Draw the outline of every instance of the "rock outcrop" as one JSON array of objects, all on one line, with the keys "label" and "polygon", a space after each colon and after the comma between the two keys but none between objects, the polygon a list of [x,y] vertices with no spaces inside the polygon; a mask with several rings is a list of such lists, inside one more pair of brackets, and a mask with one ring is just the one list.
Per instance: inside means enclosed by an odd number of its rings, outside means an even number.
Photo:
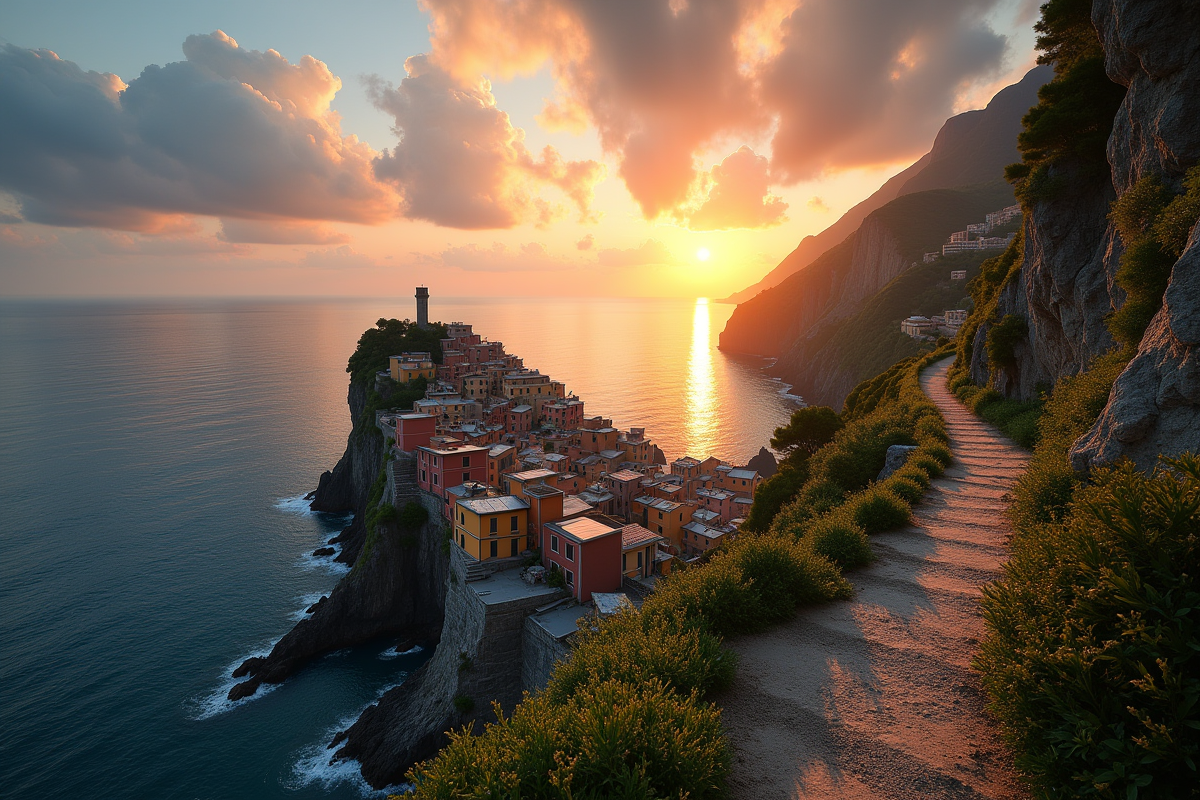
[{"label": "rock outcrop", "polygon": [[400,686],[388,691],[379,701],[366,709],[349,729],[338,734],[329,747],[339,747],[334,760],[352,759],[359,762],[363,778],[376,789],[402,782],[406,771],[416,762],[433,755],[447,741],[445,732],[475,722],[477,731],[484,723],[496,720],[490,703],[497,701],[508,714],[522,697],[523,631],[527,616],[540,606],[553,603],[565,595],[562,590],[501,597],[506,590],[489,585],[502,579],[467,583],[467,567],[460,551],[455,549],[448,582],[446,571],[441,574],[448,587],[445,603],[445,615],[439,644],[432,658]]},{"label": "rock outcrop", "polygon": [[778,471],[778,462],[774,455],[766,447],[761,447],[759,453],[750,459],[747,465],[747,469],[755,470],[765,479],[773,476]]},{"label": "rock outcrop", "polygon": [[[442,624],[448,559],[442,514],[436,502],[427,501],[428,521],[418,531],[401,533],[394,522],[378,522],[374,536],[367,536],[366,522],[370,492],[385,465],[387,456],[384,439],[373,426],[358,425],[349,437],[346,450],[334,470],[323,475],[311,507],[331,512],[354,511],[353,521],[333,541],[342,546],[338,559],[353,566],[328,596],[317,603],[273,648],[268,656],[247,659],[232,676],[246,679],[230,689],[229,698],[235,700],[254,694],[262,683],[280,683],[319,655],[388,635],[402,635],[430,640],[435,639]],[[352,422],[360,422],[366,407],[366,388],[351,384],[348,399]],[[404,499],[420,499],[414,485]]]}]

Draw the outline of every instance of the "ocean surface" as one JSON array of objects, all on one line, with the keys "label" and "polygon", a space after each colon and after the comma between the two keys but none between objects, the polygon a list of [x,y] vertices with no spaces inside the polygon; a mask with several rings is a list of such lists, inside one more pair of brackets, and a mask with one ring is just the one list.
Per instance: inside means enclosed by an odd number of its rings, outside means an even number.
[{"label": "ocean surface", "polygon": [[[341,454],[350,425],[345,364],[360,333],[380,317],[412,317],[412,299],[389,301],[0,301],[0,732],[0,797],[355,798],[370,794],[352,765],[329,769],[324,744],[382,692],[400,683],[431,654],[423,650],[398,653],[388,640],[326,656],[278,688],[236,705],[224,700],[231,668],[253,653],[266,651],[345,570],[309,554],[342,528],[346,518],[310,513],[302,498]],[[565,384],[585,401],[587,414],[610,416],[618,427],[643,426],[669,457],[713,454],[740,463],[758,451],[795,406],[762,371],[763,361],[727,358],[715,346],[733,306],[676,300],[434,299],[430,318],[467,323]]]}]

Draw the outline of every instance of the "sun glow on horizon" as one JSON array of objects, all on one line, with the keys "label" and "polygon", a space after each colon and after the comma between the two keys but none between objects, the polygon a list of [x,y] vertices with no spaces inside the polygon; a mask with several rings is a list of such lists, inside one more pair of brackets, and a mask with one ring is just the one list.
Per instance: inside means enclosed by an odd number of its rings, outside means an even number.
[{"label": "sun glow on horizon", "polygon": [[705,247],[700,247],[696,252],[696,257],[699,261],[704,262],[708,261],[711,256],[709,249]]}]

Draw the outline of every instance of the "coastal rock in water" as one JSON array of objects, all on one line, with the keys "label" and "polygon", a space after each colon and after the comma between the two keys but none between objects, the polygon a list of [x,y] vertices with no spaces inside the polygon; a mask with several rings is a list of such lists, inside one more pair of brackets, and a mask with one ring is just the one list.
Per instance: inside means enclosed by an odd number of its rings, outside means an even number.
[{"label": "coastal rock in water", "polygon": [[315,557],[327,557],[333,555],[337,552],[336,548],[330,546],[326,546],[314,550],[312,555]]},{"label": "coastal rock in water", "polygon": [[775,457],[767,448],[762,447],[757,455],[751,458],[747,465],[747,469],[755,470],[765,479],[774,475],[777,471],[778,465]]},{"label": "coastal rock in water", "polygon": [[899,445],[892,445],[888,447],[886,454],[885,465],[877,477],[876,481],[882,481],[889,477],[906,463],[910,455],[917,450],[917,446]]}]

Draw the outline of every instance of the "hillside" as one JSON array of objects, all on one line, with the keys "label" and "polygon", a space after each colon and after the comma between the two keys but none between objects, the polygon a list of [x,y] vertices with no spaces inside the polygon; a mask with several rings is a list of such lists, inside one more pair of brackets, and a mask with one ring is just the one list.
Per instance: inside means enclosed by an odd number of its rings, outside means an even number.
[{"label": "hillside", "polygon": [[[830,325],[857,314],[864,303],[921,258],[923,253],[937,249],[950,233],[983,219],[984,215],[1011,202],[1010,188],[1000,180],[989,184],[954,190],[940,189],[902,196],[871,213],[857,230],[806,268],[775,287],[738,306],[720,337],[720,348],[727,352],[784,357],[801,338],[811,336],[818,325]],[[794,371],[788,377],[794,384],[800,375]]]},{"label": "hillside", "polygon": [[779,265],[753,286],[730,295],[720,302],[741,303],[777,285],[814,262],[856,229],[868,215],[899,196],[932,189],[962,187],[993,181],[1001,177],[1005,166],[1020,159],[1016,144],[1023,114],[1037,102],[1037,91],[1052,75],[1050,67],[1036,67],[1025,75],[1021,81],[1004,89],[995,95],[986,108],[965,112],[947,120],[939,132],[929,153],[888,181],[869,197],[846,212],[833,224],[818,234],[806,237]]}]

